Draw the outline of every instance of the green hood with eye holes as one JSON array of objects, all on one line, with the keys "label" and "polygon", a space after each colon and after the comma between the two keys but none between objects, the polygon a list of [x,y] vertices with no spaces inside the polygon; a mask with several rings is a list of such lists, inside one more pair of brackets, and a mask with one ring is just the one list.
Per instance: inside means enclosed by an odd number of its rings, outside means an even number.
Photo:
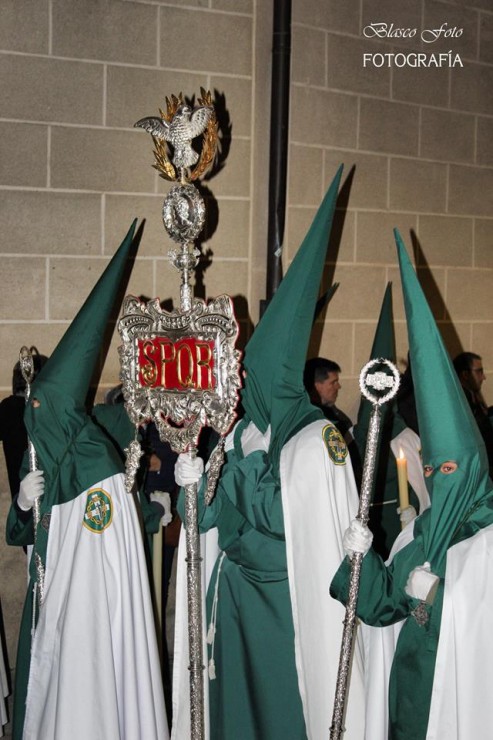
[{"label": "green hood with eye holes", "polygon": [[[447,549],[459,531],[493,493],[493,486],[488,473],[488,461],[484,444],[435,321],[399,233],[396,229],[395,234],[403,291],[422,451],[423,464],[433,467],[433,474],[426,480],[432,506],[427,514],[429,525],[423,533],[426,558],[436,573],[442,565]],[[455,461],[459,467],[454,473],[446,475],[439,471],[445,461]],[[486,518],[479,527],[493,521],[493,511],[490,516],[485,509]]]}]

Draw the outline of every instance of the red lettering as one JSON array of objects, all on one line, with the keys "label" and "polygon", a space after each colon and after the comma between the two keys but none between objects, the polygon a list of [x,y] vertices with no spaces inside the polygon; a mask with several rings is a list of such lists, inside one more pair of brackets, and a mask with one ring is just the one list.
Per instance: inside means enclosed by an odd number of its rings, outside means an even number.
[{"label": "red lettering", "polygon": [[184,391],[192,388],[199,391],[206,390],[213,390],[216,386],[216,378],[214,372],[214,340],[200,340],[193,337],[187,337],[174,341],[168,337],[158,336],[153,338],[148,338],[138,341],[139,383],[146,387],[160,387],[167,390]]}]

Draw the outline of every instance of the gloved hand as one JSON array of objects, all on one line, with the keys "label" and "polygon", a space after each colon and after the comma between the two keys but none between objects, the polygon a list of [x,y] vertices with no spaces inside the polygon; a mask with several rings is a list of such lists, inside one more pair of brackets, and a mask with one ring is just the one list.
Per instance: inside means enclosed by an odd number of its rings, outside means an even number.
[{"label": "gloved hand", "polygon": [[425,562],[422,566],[418,566],[410,572],[405,588],[405,593],[411,597],[432,604],[439,581],[439,577],[431,572],[431,567],[429,562]]},{"label": "gloved hand", "polygon": [[176,484],[182,487],[193,484],[199,485],[204,469],[204,463],[201,457],[191,457],[189,453],[180,453],[175,464],[174,473]]},{"label": "gloved hand", "polygon": [[402,509],[399,506],[397,509],[397,513],[399,514],[400,520],[403,526],[405,526],[415,519],[417,515],[416,509],[411,505],[407,506]]},{"label": "gloved hand", "polygon": [[365,525],[357,519],[353,519],[350,525],[346,530],[343,536],[343,549],[350,558],[356,553],[361,553],[364,557],[370,548],[373,540],[373,535],[367,526]]},{"label": "gloved hand", "polygon": [[268,451],[270,441],[271,431],[270,424],[264,435],[263,435],[253,422],[250,422],[241,435],[241,444],[243,453],[245,457],[252,452],[259,450]]},{"label": "gloved hand", "polygon": [[150,494],[150,499],[151,503],[155,502],[163,508],[164,512],[162,517],[160,521],[161,526],[165,527],[172,521],[171,502],[170,494],[167,492],[159,491],[155,491]]},{"label": "gloved hand", "polygon": [[44,493],[44,471],[40,470],[36,470],[27,474],[20,483],[20,487],[17,500],[17,503],[20,509],[24,511],[29,511],[33,506],[36,499]]}]

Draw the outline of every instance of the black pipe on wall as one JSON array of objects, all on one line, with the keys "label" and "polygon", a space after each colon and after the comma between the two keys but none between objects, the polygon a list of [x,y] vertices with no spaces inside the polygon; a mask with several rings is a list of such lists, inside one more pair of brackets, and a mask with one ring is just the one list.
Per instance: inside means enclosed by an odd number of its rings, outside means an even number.
[{"label": "black pipe on wall", "polygon": [[272,298],[282,279],[281,249],[283,244],[285,220],[289,120],[291,42],[291,0],[274,0],[271,99],[270,153],[269,160],[268,243],[266,293],[266,304]]}]

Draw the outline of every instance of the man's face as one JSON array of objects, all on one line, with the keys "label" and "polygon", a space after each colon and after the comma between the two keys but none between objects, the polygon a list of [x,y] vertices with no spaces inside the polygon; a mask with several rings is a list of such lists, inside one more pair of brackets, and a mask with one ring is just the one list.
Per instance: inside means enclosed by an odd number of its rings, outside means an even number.
[{"label": "man's face", "polygon": [[481,359],[473,359],[470,369],[462,373],[462,385],[469,390],[475,392],[479,392],[485,377]]},{"label": "man's face", "polygon": [[330,372],[326,378],[322,381],[315,382],[315,388],[320,398],[321,405],[331,405],[335,404],[341,384],[339,382],[339,372]]}]

